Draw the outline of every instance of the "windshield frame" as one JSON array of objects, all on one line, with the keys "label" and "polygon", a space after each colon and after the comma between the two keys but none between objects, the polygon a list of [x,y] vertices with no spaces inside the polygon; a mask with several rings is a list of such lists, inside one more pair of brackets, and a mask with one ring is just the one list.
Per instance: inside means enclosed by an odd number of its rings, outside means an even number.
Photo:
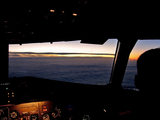
[{"label": "windshield frame", "polygon": [[113,64],[113,65],[111,76],[109,85],[110,84],[111,84],[115,86],[121,86],[122,84],[123,79],[127,65],[129,58],[129,56],[136,43],[138,40],[133,38],[133,39],[129,41],[125,39],[118,39],[117,47],[116,52],[115,58]]}]

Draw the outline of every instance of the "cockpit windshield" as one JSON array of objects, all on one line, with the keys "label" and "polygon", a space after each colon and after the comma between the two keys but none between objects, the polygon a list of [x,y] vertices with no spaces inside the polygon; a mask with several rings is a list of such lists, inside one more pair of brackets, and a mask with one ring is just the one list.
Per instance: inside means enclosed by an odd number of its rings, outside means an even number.
[{"label": "cockpit windshield", "polygon": [[[117,44],[117,39],[108,39],[103,45],[87,44],[83,44],[78,41],[65,42],[43,43],[26,44],[20,45],[9,45],[9,78],[18,77],[26,77],[28,76],[53,80],[69,82],[76,83],[96,85],[105,85],[109,83],[114,58]],[[137,72],[136,63],[137,60],[140,55],[147,50],[159,47],[159,41],[153,40],[152,41],[146,40],[139,40],[136,44],[131,53],[129,58],[128,65],[126,69],[122,85],[125,88],[135,88],[134,82],[134,78]]]},{"label": "cockpit windshield", "polygon": [[115,53],[117,43],[117,39],[109,39],[103,45],[85,44],[80,43],[80,41],[63,42],[45,43],[28,44],[18,45],[10,45],[9,48],[9,78],[16,77],[25,77],[29,76],[33,77],[62,81],[76,83],[88,84],[99,85],[105,85],[110,82],[109,81]]}]

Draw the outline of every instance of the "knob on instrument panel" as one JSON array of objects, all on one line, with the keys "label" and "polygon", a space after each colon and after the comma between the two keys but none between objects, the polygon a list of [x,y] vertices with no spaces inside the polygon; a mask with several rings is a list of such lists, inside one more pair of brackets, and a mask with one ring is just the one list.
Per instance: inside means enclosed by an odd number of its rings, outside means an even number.
[{"label": "knob on instrument panel", "polygon": [[15,119],[19,116],[18,115],[17,111],[11,111],[10,113],[10,117],[13,119]]}]

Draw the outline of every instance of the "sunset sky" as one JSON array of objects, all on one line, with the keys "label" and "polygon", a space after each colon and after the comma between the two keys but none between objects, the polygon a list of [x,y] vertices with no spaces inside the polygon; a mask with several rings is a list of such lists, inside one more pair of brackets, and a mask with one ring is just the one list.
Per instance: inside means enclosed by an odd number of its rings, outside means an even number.
[{"label": "sunset sky", "polygon": [[[22,53],[17,53],[17,56],[22,57],[46,57],[64,56],[71,57],[109,57],[113,57],[113,55],[106,55],[109,54],[115,54],[115,51],[117,43],[117,39],[109,39],[107,42],[102,45],[88,44],[84,44],[80,43],[80,40],[68,42],[55,42],[51,44],[52,43],[36,43],[32,44],[14,45],[10,45],[9,48],[10,53],[10,57],[12,57],[11,51],[12,53],[13,51],[15,56],[16,52],[24,52]],[[142,54],[145,51],[150,49],[160,47],[160,40],[139,40],[137,43],[130,56],[130,59],[137,59],[141,53]],[[78,54],[67,54],[69,53],[80,53]],[[61,53],[68,53],[66,54],[59,54]],[[82,54],[84,53],[91,53],[89,54]],[[45,54],[45,53],[49,53],[50,54]],[[30,53],[34,53],[33,55]],[[38,53],[38,54],[34,54],[36,53]],[[41,53],[43,54],[40,54]],[[53,53],[55,54],[52,54]]]}]

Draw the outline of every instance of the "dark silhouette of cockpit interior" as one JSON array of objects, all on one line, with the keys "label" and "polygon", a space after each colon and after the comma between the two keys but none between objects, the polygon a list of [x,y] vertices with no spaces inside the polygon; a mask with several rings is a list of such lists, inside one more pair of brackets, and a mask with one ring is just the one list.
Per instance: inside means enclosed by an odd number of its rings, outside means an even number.
[{"label": "dark silhouette of cockpit interior", "polygon": [[[160,56],[159,58],[160,49],[149,50],[140,56],[137,63],[138,71],[135,80],[135,84],[139,91],[129,90],[124,90],[121,86],[128,61],[130,53],[138,40],[151,39],[160,39],[160,34],[159,30],[160,26],[159,8],[158,4],[145,1],[141,4],[135,2],[129,3],[106,1],[72,0],[62,0],[56,1],[52,0],[52,1],[40,3],[34,5],[27,1],[21,3],[14,1],[3,1],[1,11],[1,33],[0,37],[1,41],[0,46],[1,56],[0,63],[1,61],[0,100],[0,120],[10,119],[11,120],[28,120],[38,118],[35,120],[48,120],[57,119],[72,120],[72,118],[78,120],[88,120],[107,119],[111,120],[120,119],[139,119],[138,115],[142,115],[142,119],[154,116],[159,119],[159,105],[159,83]],[[72,41],[79,40],[83,43],[97,44],[102,45],[109,39],[115,39],[115,37],[118,41],[109,85],[104,86],[77,84],[39,78],[30,77],[8,78],[9,54],[9,44],[18,44],[22,45],[28,43],[34,43]],[[70,110],[74,111],[74,114],[70,115]],[[62,116],[60,114],[62,110]]]},{"label": "dark silhouette of cockpit interior", "polygon": [[137,73],[138,73],[135,77],[135,84],[137,88],[139,88],[140,93],[139,96],[138,98],[137,96],[138,101],[136,110],[137,116],[142,119],[146,118],[151,119],[155,118],[155,120],[158,116],[159,110],[157,109],[160,105],[159,104],[159,82],[160,76],[159,72],[160,64],[160,56],[159,58],[160,52],[160,48],[155,48],[157,49],[152,49],[145,52],[141,55],[137,61]]}]

